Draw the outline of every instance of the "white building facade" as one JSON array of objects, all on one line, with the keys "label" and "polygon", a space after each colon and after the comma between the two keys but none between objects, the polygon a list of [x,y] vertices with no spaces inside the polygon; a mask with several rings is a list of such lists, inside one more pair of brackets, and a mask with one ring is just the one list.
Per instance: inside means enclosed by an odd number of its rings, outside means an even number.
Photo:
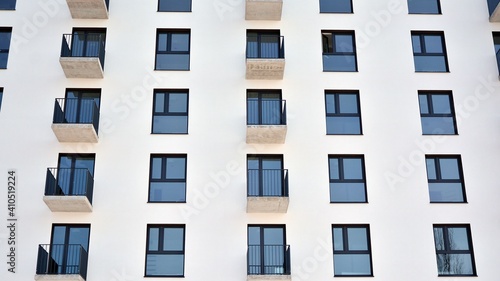
[{"label": "white building facade", "polygon": [[500,9],[496,0],[309,0],[164,0],[136,1],[13,0],[0,2],[0,161],[1,181],[0,208],[4,221],[0,233],[0,280],[86,280],[90,281],[183,280],[335,280],[347,276],[354,280],[497,280],[500,255],[500,190],[496,174],[500,165],[494,158],[499,155],[500,89],[498,52],[500,43]]}]

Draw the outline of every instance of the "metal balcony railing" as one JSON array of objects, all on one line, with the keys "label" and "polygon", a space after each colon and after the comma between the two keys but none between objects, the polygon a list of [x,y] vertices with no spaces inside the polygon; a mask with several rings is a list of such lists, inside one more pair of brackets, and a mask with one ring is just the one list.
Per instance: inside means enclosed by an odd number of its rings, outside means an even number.
[{"label": "metal balcony railing", "polygon": [[249,245],[247,255],[247,275],[291,275],[290,258],[290,245]]},{"label": "metal balcony railing", "polygon": [[86,279],[87,273],[87,269],[88,255],[86,250],[81,245],[75,244],[40,244],[38,248],[38,256],[36,272],[37,275],[58,275],[79,274],[84,279]]},{"label": "metal balcony railing", "polygon": [[286,125],[286,100],[247,100],[247,125]]},{"label": "metal balcony railing", "polygon": [[257,197],[288,197],[288,169],[248,169],[248,175],[247,188],[248,192],[247,195]]},{"label": "metal balcony railing", "polygon": [[489,13],[490,15],[491,16],[499,4],[500,2],[500,0],[487,0],[488,2]]},{"label": "metal balcony railing", "polygon": [[86,98],[81,99],[75,98],[56,98],[55,103],[53,121],[54,124],[92,124],[97,134],[98,133],[99,119],[99,109],[95,100],[90,98],[86,99]]},{"label": "metal balcony railing", "polygon": [[45,191],[45,196],[86,196],[90,203],[92,204],[93,190],[94,180],[89,170],[85,168],[48,168],[47,171]]},{"label": "metal balcony railing", "polygon": [[281,59],[285,58],[284,43],[284,36],[274,35],[260,34],[262,35],[251,35],[247,36],[247,43],[246,56],[247,58],[270,59]]},{"label": "metal balcony railing", "polygon": [[98,57],[100,61],[102,67],[104,68],[105,51],[105,35],[100,33],[83,33],[81,34],[64,34],[62,40],[61,57]]}]

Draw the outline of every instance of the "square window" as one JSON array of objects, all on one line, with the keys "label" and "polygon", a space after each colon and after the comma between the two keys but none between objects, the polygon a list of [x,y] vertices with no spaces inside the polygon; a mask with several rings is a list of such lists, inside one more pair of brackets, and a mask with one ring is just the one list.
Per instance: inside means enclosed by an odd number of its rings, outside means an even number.
[{"label": "square window", "polygon": [[155,134],[187,134],[188,130],[188,90],[155,90],[153,104],[153,110],[152,133]]},{"label": "square window", "polygon": [[433,225],[434,237],[438,272],[439,276],[476,276],[476,272],[471,235],[470,226],[468,225]]},{"label": "square window", "polygon": [[283,36],[281,36],[279,30],[247,30],[247,43],[246,58],[270,59],[284,58],[284,41]]},{"label": "square window", "polygon": [[322,31],[323,57],[323,71],[328,72],[357,72],[357,63],[354,31]]},{"label": "square window", "polygon": [[247,155],[247,180],[248,196],[265,197],[288,197],[288,181],[287,170],[283,168],[283,155]]},{"label": "square window", "polygon": [[16,0],[0,0],[0,10],[15,10],[16,2]]},{"label": "square window", "polygon": [[408,5],[409,13],[412,14],[441,14],[440,1],[441,0],[408,0]]},{"label": "square window", "polygon": [[459,156],[426,156],[426,162],[428,181],[430,200],[431,203],[465,203],[466,201],[465,189],[463,179],[461,159]]},{"label": "square window", "polygon": [[418,98],[419,96],[420,113],[421,117],[422,129],[424,135],[453,135],[457,134],[457,128],[452,96],[451,92],[433,92],[419,91]]},{"label": "square window", "polygon": [[359,95],[357,91],[326,91],[325,95],[326,115],[327,135],[358,135],[362,134],[360,108],[359,99]]},{"label": "square window", "polygon": [[286,125],[286,109],[285,102],[282,98],[281,90],[247,90],[247,125]]},{"label": "square window", "polygon": [[161,12],[191,12],[191,0],[159,0],[158,7],[158,11]]},{"label": "square window", "polygon": [[352,4],[352,0],[320,0],[320,13],[352,13],[353,11]]},{"label": "square window", "polygon": [[334,276],[373,276],[372,271],[371,249],[369,227],[368,225],[332,225],[333,242]]},{"label": "square window", "polygon": [[10,46],[11,36],[12,32],[12,28],[6,28],[0,27],[0,69],[6,69],[7,67],[8,57]]},{"label": "square window", "polygon": [[329,158],[330,192],[330,203],[366,203],[367,201],[364,162],[364,156],[349,156],[331,155]]},{"label": "square window", "polygon": [[169,203],[182,203],[186,202],[186,169],[187,155],[151,155],[149,193],[149,203],[158,203],[162,202]]},{"label": "square window", "polygon": [[448,64],[444,36],[444,32],[411,32],[412,39],[413,51],[414,56],[415,70],[417,72],[448,72]]},{"label": "square window", "polygon": [[185,243],[185,225],[148,225],[147,231],[146,260],[145,276],[150,277],[180,277],[184,276],[184,265]]},{"label": "square window", "polygon": [[190,64],[190,30],[163,30],[159,29],[157,32],[156,63],[155,70],[189,70]]}]

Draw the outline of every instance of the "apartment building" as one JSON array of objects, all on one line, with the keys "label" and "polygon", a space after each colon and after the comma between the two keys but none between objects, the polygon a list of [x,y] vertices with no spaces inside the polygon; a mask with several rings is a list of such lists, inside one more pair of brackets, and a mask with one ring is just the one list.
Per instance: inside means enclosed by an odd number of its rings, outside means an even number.
[{"label": "apartment building", "polygon": [[340,279],[393,281],[470,280],[498,280],[496,270],[500,255],[500,190],[496,174],[499,170],[500,108],[500,0],[143,0],[0,0],[0,170],[3,176],[0,206],[4,226],[0,228],[1,280],[129,281],[146,280],[270,280],[319,281]]}]

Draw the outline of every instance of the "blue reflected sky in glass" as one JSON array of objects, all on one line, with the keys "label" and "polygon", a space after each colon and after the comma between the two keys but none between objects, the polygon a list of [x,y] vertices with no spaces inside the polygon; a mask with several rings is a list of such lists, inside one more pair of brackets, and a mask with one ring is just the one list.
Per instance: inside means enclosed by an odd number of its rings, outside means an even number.
[{"label": "blue reflected sky in glass", "polygon": [[440,166],[440,170],[442,179],[460,179],[458,159],[448,158],[441,158],[443,159],[439,159]]},{"label": "blue reflected sky in glass", "polygon": [[464,198],[462,189],[462,183],[429,183],[429,193],[431,202],[454,202],[458,203],[460,202],[464,202]]},{"label": "blue reflected sky in glass", "polygon": [[330,183],[330,202],[338,203],[357,202],[366,202],[365,187],[365,183],[354,183],[336,182],[334,183]]},{"label": "blue reflected sky in glass", "polygon": [[345,158],[343,159],[344,169],[344,179],[363,179],[362,165],[362,161],[361,159],[351,158]]}]

